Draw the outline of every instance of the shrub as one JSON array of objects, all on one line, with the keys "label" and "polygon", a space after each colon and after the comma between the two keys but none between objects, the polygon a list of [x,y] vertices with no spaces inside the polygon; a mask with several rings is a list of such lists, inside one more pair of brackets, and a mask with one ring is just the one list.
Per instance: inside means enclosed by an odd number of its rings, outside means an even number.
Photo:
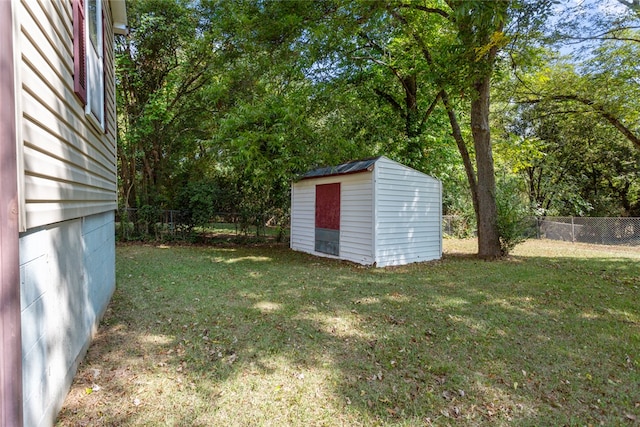
[{"label": "shrub", "polygon": [[497,187],[496,199],[497,209],[497,218],[501,249],[503,255],[508,255],[511,250],[518,244],[526,240],[527,236],[528,224],[527,220],[531,215],[530,209],[526,200],[515,179],[508,179],[499,181]]},{"label": "shrub", "polygon": [[158,240],[158,224],[160,217],[161,213],[161,209],[159,207],[150,205],[143,205],[138,209],[137,214],[137,219],[138,233],[142,236],[148,236],[152,235]]}]

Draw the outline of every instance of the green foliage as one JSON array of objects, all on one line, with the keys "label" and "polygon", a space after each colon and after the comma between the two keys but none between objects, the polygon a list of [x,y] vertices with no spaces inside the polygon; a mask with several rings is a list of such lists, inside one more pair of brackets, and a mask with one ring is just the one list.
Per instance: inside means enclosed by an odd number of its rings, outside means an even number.
[{"label": "green foliage", "polygon": [[144,237],[149,236],[154,236],[157,240],[158,236],[158,225],[160,221],[161,211],[157,206],[143,205],[136,212],[138,234]]},{"label": "green foliage", "polygon": [[194,227],[203,227],[209,224],[215,216],[216,213],[223,212],[227,212],[231,196],[229,191],[223,187],[220,187],[218,182],[212,180],[202,179],[203,180],[190,182],[184,187],[179,197],[181,209],[181,220],[190,230]]},{"label": "green foliage", "polygon": [[207,96],[215,85],[213,78],[214,65],[219,58],[214,54],[212,39],[202,32],[200,25],[202,18],[193,3],[185,0],[162,1],[152,0],[126,2],[131,35],[116,39],[116,69],[119,142],[118,147],[118,160],[120,195],[123,206],[135,207],[167,201],[174,197],[170,188],[176,174],[185,162],[202,156],[206,149],[204,145],[211,108]]},{"label": "green foliage", "polygon": [[[601,99],[603,109],[607,97],[597,98],[606,91],[612,91],[611,85],[602,82],[602,88],[592,89],[592,80],[579,74],[573,66],[564,62],[549,64],[541,70],[519,77],[518,96],[521,103],[508,105],[498,127],[502,129],[501,141],[497,146],[496,154],[499,160],[525,180],[531,204],[538,208],[541,214],[551,215],[632,216],[640,212],[636,196],[640,182],[640,150],[634,149],[633,143],[606,119],[600,111],[594,111],[593,107],[578,100],[564,97],[554,99],[551,94],[566,94],[568,90],[596,99]],[[625,123],[633,124],[635,110],[623,114]],[[606,108],[609,113],[622,112],[618,107]],[[615,103],[634,102],[621,99]]]},{"label": "green foliage", "polygon": [[498,213],[497,218],[497,222],[500,235],[500,245],[503,255],[508,255],[516,245],[526,240],[527,236],[527,232],[532,214],[531,210],[528,205],[526,196],[523,192],[517,179],[510,177],[505,177],[498,181],[496,198]]}]

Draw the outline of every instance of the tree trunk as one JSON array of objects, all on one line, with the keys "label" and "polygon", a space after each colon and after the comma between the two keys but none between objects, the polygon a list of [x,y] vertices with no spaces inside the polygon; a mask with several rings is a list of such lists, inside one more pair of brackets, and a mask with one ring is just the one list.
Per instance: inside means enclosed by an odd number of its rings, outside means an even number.
[{"label": "tree trunk", "polygon": [[458,147],[463,163],[467,177],[472,198],[472,201],[476,218],[478,217],[478,187],[475,173],[469,152],[462,134],[461,128],[458,122],[456,114],[452,106],[449,101],[448,93],[442,89],[441,94],[441,98],[449,119],[452,131],[452,135]]},{"label": "tree trunk", "polygon": [[474,85],[476,95],[471,104],[471,125],[476,157],[478,207],[477,216],[478,242],[478,256],[483,259],[493,259],[501,256],[500,238],[497,221],[497,209],[495,197],[496,191],[494,167],[489,122],[490,94],[490,75],[479,79]]},{"label": "tree trunk", "polygon": [[406,111],[405,124],[405,128],[406,135],[410,138],[412,138],[420,135],[419,125],[420,121],[418,112],[417,95],[417,80],[416,75],[412,73],[402,79],[402,83],[405,93],[405,105]]}]

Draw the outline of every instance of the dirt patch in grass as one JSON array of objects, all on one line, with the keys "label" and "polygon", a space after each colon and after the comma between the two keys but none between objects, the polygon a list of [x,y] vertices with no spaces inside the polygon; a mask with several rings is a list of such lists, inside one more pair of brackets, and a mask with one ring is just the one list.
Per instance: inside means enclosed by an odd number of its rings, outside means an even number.
[{"label": "dirt patch in grass", "polygon": [[640,253],[634,250],[535,240],[518,246],[508,261],[484,262],[467,255],[475,251],[475,241],[444,240],[446,256],[440,261],[386,269],[367,268],[293,252],[280,245],[245,247],[191,247],[126,245],[117,249],[117,289],[98,334],[79,371],[56,425],[63,426],[143,425],[261,425],[266,426],[349,425],[636,425],[640,416],[640,314]]}]

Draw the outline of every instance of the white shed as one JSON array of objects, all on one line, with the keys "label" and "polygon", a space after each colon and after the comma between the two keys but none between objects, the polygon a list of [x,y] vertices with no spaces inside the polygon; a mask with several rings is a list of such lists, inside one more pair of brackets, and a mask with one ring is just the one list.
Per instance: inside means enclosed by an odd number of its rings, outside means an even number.
[{"label": "white shed", "polygon": [[291,249],[316,255],[347,260],[361,264],[382,267],[438,259],[442,256],[442,186],[439,180],[382,156],[370,159],[354,161],[331,167],[316,169],[306,173],[292,185],[291,228]]}]

